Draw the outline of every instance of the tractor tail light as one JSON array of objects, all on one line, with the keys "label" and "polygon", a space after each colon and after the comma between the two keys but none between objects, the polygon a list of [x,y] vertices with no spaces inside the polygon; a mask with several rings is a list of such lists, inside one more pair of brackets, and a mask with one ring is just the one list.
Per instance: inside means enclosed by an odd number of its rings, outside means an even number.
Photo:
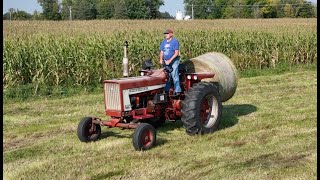
[{"label": "tractor tail light", "polygon": [[194,75],[193,78],[195,80],[197,80],[197,75]]}]

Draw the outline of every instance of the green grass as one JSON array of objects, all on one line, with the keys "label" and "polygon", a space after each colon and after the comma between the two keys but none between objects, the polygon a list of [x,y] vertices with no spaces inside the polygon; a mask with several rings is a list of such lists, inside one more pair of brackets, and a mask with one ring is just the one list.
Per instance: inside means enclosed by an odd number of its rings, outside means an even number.
[{"label": "green grass", "polygon": [[157,145],[151,150],[144,152],[136,152],[132,145],[132,136],[133,130],[109,129],[102,126],[102,138],[96,142],[88,143],[83,143],[78,140],[76,130],[80,119],[85,116],[92,115],[105,119],[104,110],[103,94],[86,94],[62,98],[46,98],[21,102],[8,102],[4,104],[4,152],[4,179],[170,179],[316,179],[316,150],[317,144],[316,111],[317,81],[316,70],[297,70],[293,72],[272,75],[268,74],[255,77],[239,79],[237,91],[233,98],[223,104],[223,114],[220,129],[214,133],[201,136],[187,136],[180,122],[173,123],[169,122],[157,130]]}]

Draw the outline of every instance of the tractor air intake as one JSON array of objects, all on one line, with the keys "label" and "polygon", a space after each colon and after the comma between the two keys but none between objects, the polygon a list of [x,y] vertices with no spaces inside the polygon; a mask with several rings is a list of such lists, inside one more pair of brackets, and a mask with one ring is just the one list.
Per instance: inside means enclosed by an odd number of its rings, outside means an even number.
[{"label": "tractor air intake", "polygon": [[121,103],[119,93],[120,93],[119,84],[113,83],[104,83],[104,90],[105,96],[104,94],[105,102],[105,109],[108,110],[116,110],[120,111],[121,109]]}]

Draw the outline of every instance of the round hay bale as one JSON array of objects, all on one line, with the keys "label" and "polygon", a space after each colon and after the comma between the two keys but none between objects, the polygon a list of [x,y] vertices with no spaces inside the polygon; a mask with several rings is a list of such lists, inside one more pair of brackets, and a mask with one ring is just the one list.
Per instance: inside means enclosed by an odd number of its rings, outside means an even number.
[{"label": "round hay bale", "polygon": [[212,78],[208,78],[201,80],[204,81],[213,82],[217,82],[219,85],[219,92],[221,96],[223,102],[224,102],[230,99],[234,94],[236,90],[237,86],[238,77],[238,73],[232,61],[225,55],[221,53],[215,52],[210,52],[191,59],[183,62],[186,66],[188,74],[189,73],[207,72],[211,72],[215,74],[216,75]]}]

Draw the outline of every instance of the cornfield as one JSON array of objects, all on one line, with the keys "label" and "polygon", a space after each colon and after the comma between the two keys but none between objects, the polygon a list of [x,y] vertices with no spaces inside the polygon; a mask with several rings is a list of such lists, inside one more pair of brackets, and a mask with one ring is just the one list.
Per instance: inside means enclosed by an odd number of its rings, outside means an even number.
[{"label": "cornfield", "polygon": [[156,68],[161,66],[158,63],[159,45],[163,38],[163,31],[167,28],[173,28],[175,37],[180,41],[181,59],[185,60],[205,53],[214,51],[224,53],[233,61],[239,71],[254,68],[258,69],[267,68],[275,68],[279,64],[295,65],[300,64],[316,64],[317,50],[316,19],[263,19],[259,20],[239,19],[231,20],[201,20],[185,21],[163,20],[105,20],[83,21],[62,21],[58,22],[44,21],[4,21],[3,62],[3,81],[4,89],[21,85],[31,84],[35,89],[35,95],[37,92],[37,88],[43,85],[50,86],[91,86],[99,84],[105,79],[116,78],[122,75],[123,44],[127,40],[129,44],[128,53],[130,73],[132,76],[137,75],[143,61],[147,58],[151,58]]}]

